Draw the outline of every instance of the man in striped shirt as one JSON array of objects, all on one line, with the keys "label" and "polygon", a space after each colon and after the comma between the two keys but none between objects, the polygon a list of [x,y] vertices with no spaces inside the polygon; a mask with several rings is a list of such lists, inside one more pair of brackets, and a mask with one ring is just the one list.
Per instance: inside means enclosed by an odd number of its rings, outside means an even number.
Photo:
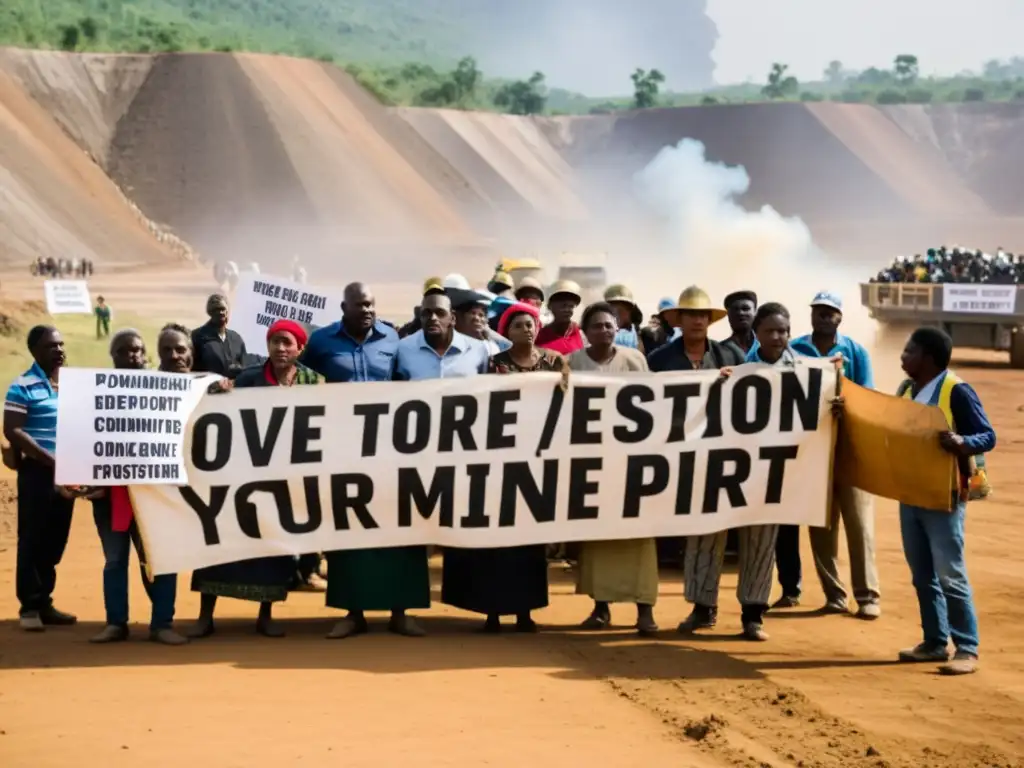
[{"label": "man in striped shirt", "polygon": [[77,618],[53,607],[52,596],[56,579],[56,566],[61,560],[69,536],[74,500],[57,492],[54,482],[58,385],[59,372],[65,361],[64,343],[59,332],[54,327],[41,325],[31,328],[26,342],[34,360],[33,365],[12,383],[5,397],[3,427],[4,437],[11,445],[17,474],[18,507],[16,591],[20,606],[20,625],[25,631],[43,631],[46,625],[72,625]]}]

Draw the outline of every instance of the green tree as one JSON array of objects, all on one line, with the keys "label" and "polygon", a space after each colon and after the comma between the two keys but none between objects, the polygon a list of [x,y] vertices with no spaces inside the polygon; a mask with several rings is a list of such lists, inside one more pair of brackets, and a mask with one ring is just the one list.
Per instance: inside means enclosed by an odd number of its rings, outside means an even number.
[{"label": "green tree", "polygon": [[830,84],[836,86],[842,85],[846,80],[846,75],[841,62],[837,60],[832,60],[824,72],[824,79]]},{"label": "green tree", "polygon": [[85,17],[77,23],[81,31],[81,32],[89,43],[93,43],[97,40],[99,33],[99,26],[96,20],[92,17]]},{"label": "green tree", "polygon": [[477,88],[482,79],[482,74],[477,65],[476,60],[472,57],[465,57],[458,62],[455,70],[451,74],[450,78],[455,87],[456,101],[463,105],[472,102],[476,95]]},{"label": "green tree", "polygon": [[781,99],[796,94],[799,90],[799,81],[793,76],[787,75],[788,65],[779,63],[774,63],[768,77],[767,83],[762,89],[762,94],[769,99]]},{"label": "green tree", "polygon": [[61,37],[60,42],[61,49],[65,51],[73,51],[77,49],[80,39],[80,31],[78,26],[73,24],[63,26],[60,30]]},{"label": "green tree", "polygon": [[634,108],[639,109],[645,109],[653,107],[657,104],[657,99],[661,84],[665,82],[665,77],[657,68],[646,71],[638,67],[631,76],[634,87]]},{"label": "green tree", "polygon": [[916,56],[908,54],[900,54],[895,57],[893,70],[898,83],[905,86],[913,84],[918,79],[919,71],[919,62]]},{"label": "green tree", "polygon": [[544,109],[546,102],[545,76],[541,72],[536,72],[527,80],[508,83],[500,87],[493,98],[494,104],[510,114],[523,115],[540,114]]}]

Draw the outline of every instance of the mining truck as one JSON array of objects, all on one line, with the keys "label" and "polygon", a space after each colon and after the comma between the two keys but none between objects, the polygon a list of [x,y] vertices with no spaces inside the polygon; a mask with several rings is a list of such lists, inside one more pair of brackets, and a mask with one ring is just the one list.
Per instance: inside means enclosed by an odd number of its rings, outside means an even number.
[{"label": "mining truck", "polygon": [[861,303],[868,309],[870,316],[881,324],[884,331],[910,333],[915,327],[928,326],[941,328],[951,336],[955,347],[1005,351],[1009,353],[1010,366],[1016,369],[1024,369],[1024,287],[1013,284],[967,283],[922,284],[908,283],[863,283],[861,287]]}]

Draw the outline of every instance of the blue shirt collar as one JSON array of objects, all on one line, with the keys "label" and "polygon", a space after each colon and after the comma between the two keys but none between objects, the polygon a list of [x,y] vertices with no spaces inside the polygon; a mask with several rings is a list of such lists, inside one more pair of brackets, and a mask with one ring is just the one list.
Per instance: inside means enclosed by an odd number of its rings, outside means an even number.
[{"label": "blue shirt collar", "polygon": [[[470,337],[453,330],[453,334],[451,344],[444,354],[445,356],[452,353],[454,349],[456,354],[464,353],[470,349],[473,341]],[[416,333],[419,348],[428,350],[437,355],[437,352],[426,341],[424,332],[422,329]]]},{"label": "blue shirt collar", "polygon": [[365,345],[379,339],[386,338],[386,334],[382,327],[383,323],[376,319],[366,338],[361,342],[357,341],[346,329],[342,320],[337,321],[337,322],[337,330],[335,335],[343,337],[358,345],[361,344]]}]

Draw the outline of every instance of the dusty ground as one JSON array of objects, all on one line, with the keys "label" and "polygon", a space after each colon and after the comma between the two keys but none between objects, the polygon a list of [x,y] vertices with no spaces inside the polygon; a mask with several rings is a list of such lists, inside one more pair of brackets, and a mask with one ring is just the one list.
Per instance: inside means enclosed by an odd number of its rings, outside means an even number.
[{"label": "dusty ground", "polygon": [[[738,610],[732,597],[736,575],[725,578],[720,629],[707,636],[682,642],[672,630],[686,614],[678,573],[664,572],[657,617],[664,631],[655,641],[637,640],[629,630],[631,609],[615,609],[621,629],[592,635],[573,631],[589,609],[586,598],[575,596],[566,574],[552,571],[552,605],[536,617],[548,630],[537,637],[474,635],[470,616],[438,605],[426,615],[427,639],[409,640],[378,633],[337,644],[322,639],[336,613],[325,610],[321,594],[295,594],[282,609],[290,637],[276,642],[252,635],[253,606],[226,600],[219,636],[172,650],[142,642],[144,625],[135,626],[136,642],[102,649],[85,642],[102,622],[101,555],[88,506],[80,505],[55,595],[60,606],[81,616],[80,626],[35,636],[19,633],[14,622],[14,496],[9,474],[0,486],[0,660],[0,765],[39,767],[81,765],[289,765],[308,757],[356,766],[394,764],[519,766],[542,760],[567,765],[635,765],[919,768],[963,768],[1024,765],[1024,649],[1016,606],[1024,579],[1024,562],[1016,542],[1024,482],[1013,471],[1021,459],[1024,421],[1015,397],[1024,376],[987,362],[959,369],[979,389],[1000,434],[1000,446],[990,459],[996,496],[969,509],[969,565],[981,615],[984,669],[969,679],[942,679],[929,667],[895,665],[895,651],[919,640],[917,609],[900,547],[895,504],[879,501],[877,532],[885,616],[875,624],[811,614],[822,599],[812,572],[806,572],[806,609],[768,619],[771,642],[755,646],[737,640]],[[167,271],[114,280],[103,286],[126,309],[150,305],[182,312],[208,290],[202,283],[188,289],[190,276]],[[184,622],[196,616],[197,601],[181,577],[177,616]],[[145,596],[133,572],[131,601],[136,622],[149,616]],[[154,280],[172,291],[171,297],[151,286]],[[879,371],[883,383],[896,375]]]}]

